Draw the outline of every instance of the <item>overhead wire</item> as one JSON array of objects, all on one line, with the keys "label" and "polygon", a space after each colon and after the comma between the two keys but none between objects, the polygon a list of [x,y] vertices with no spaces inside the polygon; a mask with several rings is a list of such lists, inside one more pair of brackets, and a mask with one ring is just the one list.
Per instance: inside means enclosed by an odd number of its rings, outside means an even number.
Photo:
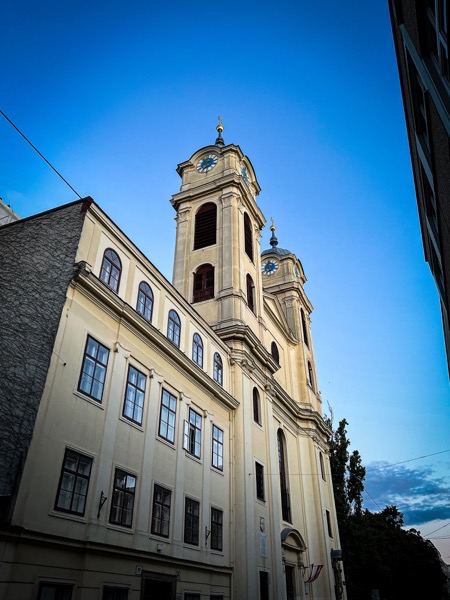
[{"label": "overhead wire", "polygon": [[32,148],[46,163],[62,180],[78,197],[80,200],[82,197],[61,174],[34,145],[25,135],[13,122],[0,108],[0,113],[11,125],[22,137]]}]

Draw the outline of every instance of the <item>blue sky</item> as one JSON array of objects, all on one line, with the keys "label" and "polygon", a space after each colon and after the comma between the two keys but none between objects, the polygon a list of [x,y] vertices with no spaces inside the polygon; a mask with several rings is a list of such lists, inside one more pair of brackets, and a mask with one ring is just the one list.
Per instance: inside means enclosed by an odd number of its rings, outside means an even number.
[{"label": "blue sky", "polygon": [[[404,512],[407,525],[416,525],[424,535],[449,522],[450,450],[450,395],[437,291],[423,255],[399,84],[386,1],[361,3],[354,1],[310,3],[303,0],[271,2],[184,3],[73,1],[64,2],[5,0],[0,9],[2,67],[0,108],[14,121],[82,196],[91,195],[170,280],[175,236],[174,212],[168,200],[180,189],[175,165],[189,158],[195,150],[215,141],[217,115],[223,115],[225,143],[237,143],[253,162],[262,190],[258,202],[267,219],[274,217],[280,246],[297,253],[309,278],[305,288],[315,308],[312,321],[318,376],[326,413],[330,402],[336,422],[345,416],[353,448],[359,449],[368,470],[367,490],[380,506],[396,503]],[[2,118],[0,122],[0,196],[24,217],[77,198]],[[436,540],[446,560],[450,562],[449,540]],[[387,465],[434,454],[393,468]],[[270,233],[266,227],[261,245],[267,248]],[[450,537],[450,526],[435,534]],[[369,495],[365,506],[376,509]]]}]

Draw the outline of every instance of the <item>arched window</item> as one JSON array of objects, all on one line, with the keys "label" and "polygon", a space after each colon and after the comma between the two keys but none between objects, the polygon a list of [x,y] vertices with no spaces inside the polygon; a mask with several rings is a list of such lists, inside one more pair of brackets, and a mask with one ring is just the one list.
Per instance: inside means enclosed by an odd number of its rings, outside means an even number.
[{"label": "arched window", "polygon": [[214,355],[213,376],[215,381],[222,385],[223,383],[223,365],[222,360],[219,354],[216,352]]},{"label": "arched window", "polygon": [[259,393],[256,387],[254,387],[253,390],[253,418],[256,423],[261,424],[260,403],[260,398]]},{"label": "arched window", "polygon": [[301,317],[303,334],[304,342],[307,346],[308,348],[309,346],[309,341],[307,328],[305,315],[303,309],[301,309]]},{"label": "arched window", "polygon": [[100,280],[106,284],[112,290],[117,293],[119,288],[122,266],[119,257],[115,251],[111,249],[107,249],[104,253],[100,274]]},{"label": "arched window", "polygon": [[319,452],[319,460],[320,464],[321,474],[323,480],[326,481],[325,471],[324,464],[323,456],[321,452]]},{"label": "arched window", "polygon": [[254,286],[253,281],[250,275],[248,273],[246,278],[247,298],[247,302],[249,307],[252,312],[256,314],[255,305],[254,290]]},{"label": "arched window", "polygon": [[279,363],[279,353],[278,348],[275,342],[273,341],[272,340],[271,347],[271,354],[278,365]]},{"label": "arched window", "polygon": [[193,302],[197,302],[210,299],[214,297],[214,267],[208,263],[199,267],[194,275]]},{"label": "arched window", "polygon": [[203,367],[203,344],[201,336],[196,332],[193,337],[192,352],[192,357],[193,361],[197,363],[201,367]]},{"label": "arched window", "polygon": [[152,290],[147,282],[141,282],[139,287],[137,305],[136,310],[142,315],[151,323],[152,318],[153,302],[154,298]]},{"label": "arched window", "polygon": [[314,378],[312,366],[309,360],[308,363],[308,372],[309,382],[313,391],[315,391]]},{"label": "arched window", "polygon": [[216,243],[216,232],[217,210],[216,204],[212,203],[206,203],[200,207],[196,215],[195,222],[194,245],[194,250],[206,247]]},{"label": "arched window", "polygon": [[175,310],[171,309],[168,315],[168,326],[167,335],[168,339],[174,343],[178,348],[180,344],[181,322],[179,316]]},{"label": "arched window", "polygon": [[253,263],[254,258],[253,253],[253,243],[252,228],[250,219],[247,213],[244,213],[244,229],[245,251],[246,253]]},{"label": "arched window", "polygon": [[277,434],[278,448],[280,483],[281,494],[282,516],[285,521],[291,522],[290,502],[287,478],[286,457],[284,437],[282,430],[278,430]]}]

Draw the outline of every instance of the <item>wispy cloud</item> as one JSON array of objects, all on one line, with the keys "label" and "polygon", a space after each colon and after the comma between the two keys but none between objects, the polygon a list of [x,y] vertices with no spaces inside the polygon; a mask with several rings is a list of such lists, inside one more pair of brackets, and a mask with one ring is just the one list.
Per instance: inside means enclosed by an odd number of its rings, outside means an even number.
[{"label": "wispy cloud", "polygon": [[[395,504],[403,514],[405,525],[419,525],[436,519],[450,519],[450,468],[448,476],[437,476],[434,469],[428,466],[409,468],[403,465],[391,467],[386,462],[375,462],[367,465],[365,485],[367,491],[380,507]],[[374,505],[369,495],[365,495],[365,506],[371,510],[379,510]]]}]

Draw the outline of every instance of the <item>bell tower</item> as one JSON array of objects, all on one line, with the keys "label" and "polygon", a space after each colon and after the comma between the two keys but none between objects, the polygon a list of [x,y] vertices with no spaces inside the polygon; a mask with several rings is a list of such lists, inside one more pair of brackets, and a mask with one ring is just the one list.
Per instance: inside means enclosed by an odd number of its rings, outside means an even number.
[{"label": "bell tower", "polygon": [[182,180],[180,192],[173,196],[171,202],[176,212],[177,229],[173,278],[173,285],[216,330],[225,329],[238,325],[246,324],[261,338],[261,322],[258,318],[262,313],[262,293],[260,247],[260,231],[266,221],[255,200],[260,190],[252,164],[237,145],[225,143],[222,136],[224,128],[220,116],[215,144],[200,148],[186,161],[178,165],[177,171]]}]

